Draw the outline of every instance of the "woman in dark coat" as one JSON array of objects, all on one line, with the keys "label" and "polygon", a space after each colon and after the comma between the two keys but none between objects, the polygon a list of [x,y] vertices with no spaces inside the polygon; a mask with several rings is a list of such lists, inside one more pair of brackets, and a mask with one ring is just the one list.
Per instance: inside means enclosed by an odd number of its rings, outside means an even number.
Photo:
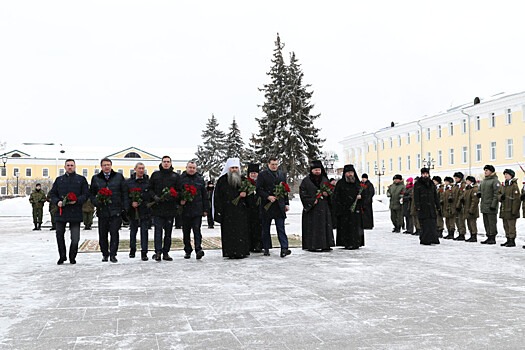
[{"label": "woman in dark coat", "polygon": [[328,179],[325,171],[320,161],[313,161],[310,167],[310,174],[302,180],[300,187],[300,198],[303,205],[302,220],[302,248],[311,251],[329,251],[334,244],[331,214],[330,207],[330,194],[326,192],[320,192],[321,184],[328,184]]},{"label": "woman in dark coat", "polygon": [[429,175],[429,168],[421,168],[421,176],[414,186],[414,202],[421,228],[420,240],[420,244],[424,245],[439,244],[439,241],[437,229],[437,213],[440,208],[440,204],[437,191],[436,191],[435,186]]},{"label": "woman in dark coat", "polygon": [[361,185],[362,183],[365,187],[362,193],[362,203],[363,225],[363,229],[367,229],[370,230],[374,228],[373,207],[373,197],[375,194],[375,189],[372,183],[370,182],[366,173],[365,173],[360,177],[362,178]]},{"label": "woman in dark coat", "polygon": [[[360,182],[352,163],[344,166],[344,177],[338,181],[334,193],[335,198],[334,200],[337,217],[337,229],[336,246],[342,246],[348,249],[359,249],[360,246],[364,246],[364,236],[362,212],[361,211],[362,194],[360,194]],[[355,210],[352,212],[352,206],[356,202]]]}]

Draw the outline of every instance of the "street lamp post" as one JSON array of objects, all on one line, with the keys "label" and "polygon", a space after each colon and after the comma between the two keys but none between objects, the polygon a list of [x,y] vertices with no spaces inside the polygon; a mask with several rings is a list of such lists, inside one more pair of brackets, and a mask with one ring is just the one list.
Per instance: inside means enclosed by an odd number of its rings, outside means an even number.
[{"label": "street lamp post", "polygon": [[324,165],[326,169],[327,175],[330,175],[330,173],[333,173],[335,161],[335,159],[332,154],[329,158],[324,158],[323,161]]},{"label": "street lamp post", "polygon": [[5,154],[2,157],[2,159],[4,171],[6,175],[6,197],[8,194],[8,181],[6,165],[8,158]]},{"label": "street lamp post", "polygon": [[16,182],[16,193],[14,194],[19,195],[19,172],[17,172],[19,171],[15,172]]},{"label": "street lamp post", "polygon": [[426,157],[424,160],[423,158],[423,165],[430,170],[433,170],[434,168],[434,164],[435,160],[432,158],[428,159],[427,161]]},{"label": "street lamp post", "polygon": [[378,177],[378,181],[379,195],[381,194],[381,175],[382,177],[385,173],[385,169],[384,166],[383,166],[380,171],[377,165],[375,165],[374,168],[374,172],[377,177]]}]

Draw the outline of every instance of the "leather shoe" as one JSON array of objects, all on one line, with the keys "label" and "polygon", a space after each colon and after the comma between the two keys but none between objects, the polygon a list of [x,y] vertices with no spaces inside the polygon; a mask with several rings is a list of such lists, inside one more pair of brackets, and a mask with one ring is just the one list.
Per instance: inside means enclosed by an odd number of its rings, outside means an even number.
[{"label": "leather shoe", "polygon": [[76,260],[74,258],[70,258],[70,264],[76,264]]},{"label": "leather shoe", "polygon": [[196,255],[196,259],[198,260],[202,259],[202,258],[205,254],[203,250],[201,250],[197,252]]},{"label": "leather shoe", "polygon": [[103,262],[108,262],[108,256],[103,256],[102,261]]},{"label": "leather shoe", "polygon": [[129,256],[129,258],[135,258],[135,251],[130,251]]},{"label": "leather shoe", "polygon": [[281,249],[280,257],[282,258],[286,257],[286,256],[291,254],[291,251],[288,249]]},{"label": "leather shoe", "polygon": [[[264,251],[263,255],[266,256],[270,256],[270,253],[268,249],[264,249]],[[524,248],[525,250],[525,245]]]},{"label": "leather shoe", "polygon": [[174,259],[170,257],[168,253],[163,253],[162,259],[167,261],[171,261]]},{"label": "leather shoe", "polygon": [[115,256],[111,256],[110,259],[111,262],[113,263],[117,263],[118,261],[116,257]]},{"label": "leather shoe", "polygon": [[191,257],[191,253],[185,253],[184,258],[186,259],[190,259]]},{"label": "leather shoe", "polygon": [[62,265],[66,260],[65,258],[61,258],[57,261],[57,265]]},{"label": "leather shoe", "polygon": [[153,255],[152,258],[153,259],[158,262],[162,261],[161,260],[161,254],[159,253],[157,253]]}]

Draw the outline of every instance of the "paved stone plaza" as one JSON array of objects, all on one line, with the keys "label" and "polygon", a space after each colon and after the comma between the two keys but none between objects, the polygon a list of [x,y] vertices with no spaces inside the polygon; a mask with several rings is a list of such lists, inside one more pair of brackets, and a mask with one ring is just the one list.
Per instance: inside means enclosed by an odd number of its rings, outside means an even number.
[{"label": "paved stone plaza", "polygon": [[[366,247],[358,251],[335,250],[329,253],[308,253],[295,248],[291,256],[281,259],[276,249],[269,258],[258,254],[244,260],[224,260],[218,250],[207,251],[202,261],[182,259],[182,251],[173,251],[174,262],[143,262],[138,259],[129,259],[126,252],[118,253],[119,264],[101,263],[99,253],[79,253],[77,265],[56,266],[58,255],[53,231],[33,232],[30,217],[0,217],[0,349],[276,349],[523,349],[525,338],[525,251],[521,247],[511,248],[445,241],[439,246],[420,246],[416,237],[391,233],[387,212],[376,214],[377,229],[367,232]],[[298,233],[300,216],[290,217],[289,233]],[[96,236],[96,231],[82,231],[82,239]],[[128,230],[124,229],[121,237],[126,237]]]}]

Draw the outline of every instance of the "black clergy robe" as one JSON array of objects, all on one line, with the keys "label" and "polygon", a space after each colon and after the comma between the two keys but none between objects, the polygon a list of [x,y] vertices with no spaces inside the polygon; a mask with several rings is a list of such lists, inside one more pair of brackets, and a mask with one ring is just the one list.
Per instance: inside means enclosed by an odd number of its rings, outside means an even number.
[{"label": "black clergy robe", "polygon": [[352,213],[351,208],[359,193],[360,187],[360,183],[357,179],[355,183],[348,183],[344,177],[337,182],[334,193],[334,201],[337,219],[337,230],[336,245],[351,249],[357,249],[361,246],[364,246],[364,236],[362,212],[361,205],[362,200],[358,200],[356,210]]}]

